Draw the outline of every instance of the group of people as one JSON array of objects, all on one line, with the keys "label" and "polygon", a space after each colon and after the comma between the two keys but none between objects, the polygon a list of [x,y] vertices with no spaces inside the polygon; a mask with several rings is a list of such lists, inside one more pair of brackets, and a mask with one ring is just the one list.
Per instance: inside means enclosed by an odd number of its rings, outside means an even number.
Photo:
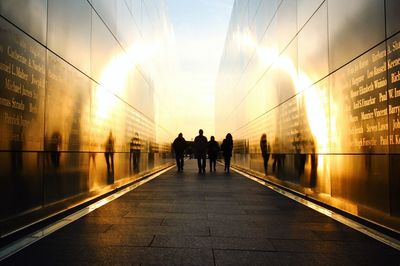
[{"label": "group of people", "polygon": [[[230,161],[232,156],[233,142],[232,136],[229,132],[226,137],[223,141],[220,147],[214,136],[211,137],[209,142],[203,134],[203,130],[199,129],[199,134],[194,140],[193,147],[194,155],[197,160],[199,173],[205,173],[206,165],[206,158],[208,154],[210,165],[210,172],[216,171],[216,162],[220,149],[223,153],[225,165],[224,171],[229,173],[230,169]],[[186,141],[183,137],[182,133],[179,133],[178,137],[174,141],[172,146],[175,153],[177,167],[179,171],[183,171],[184,161],[184,153],[187,145]]]}]

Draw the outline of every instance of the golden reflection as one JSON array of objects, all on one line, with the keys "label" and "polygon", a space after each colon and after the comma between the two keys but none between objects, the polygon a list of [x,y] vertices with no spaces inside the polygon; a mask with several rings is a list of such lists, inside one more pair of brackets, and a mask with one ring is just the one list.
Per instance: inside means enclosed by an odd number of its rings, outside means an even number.
[{"label": "golden reflection", "polygon": [[290,57],[283,55],[279,56],[279,52],[277,48],[273,47],[265,47],[258,45],[256,41],[248,31],[244,31],[240,34],[235,34],[233,39],[237,41],[240,48],[244,44],[256,52],[259,60],[264,68],[274,64],[289,76],[295,86],[296,92],[298,94],[304,91],[303,95],[307,118],[312,134],[316,142],[316,152],[327,152],[329,147],[329,131],[328,127],[329,115],[325,106],[325,102],[326,96],[321,88],[318,85],[308,86],[313,83],[311,79],[308,75],[297,68]]},{"label": "golden reflection", "polygon": [[233,33],[233,40],[236,44],[238,49],[241,50],[242,48],[245,49],[251,49],[257,46],[256,42],[254,38],[249,30],[244,30],[243,32],[237,31]]},{"label": "golden reflection", "polygon": [[[279,55],[279,50],[275,47],[265,47],[257,44],[257,42],[248,31],[243,31],[242,34],[238,34],[234,35],[234,40],[238,41],[238,46],[246,45],[250,50],[255,51],[262,68],[267,68],[273,65],[288,75],[294,85],[297,96],[301,93],[308,123],[315,143],[315,153],[329,152],[329,126],[333,126],[335,130],[335,125],[330,124],[329,116],[336,113],[329,114],[328,110],[325,106],[327,97],[325,89],[316,84],[312,85],[313,81],[308,74],[298,69],[291,58],[285,55]],[[319,176],[329,176],[329,164],[326,160],[328,159],[322,155],[318,155],[318,167],[317,171]],[[329,191],[329,179],[327,177],[324,190]],[[298,105],[300,100],[302,98],[298,98]],[[335,119],[330,120],[335,122]]]},{"label": "golden reflection", "polygon": [[278,49],[274,48],[268,49],[264,47],[259,47],[257,50],[257,54],[259,59],[265,67],[273,64],[279,58],[279,54]]},{"label": "golden reflection", "polygon": [[137,65],[144,64],[148,60],[154,56],[158,48],[157,44],[151,44],[138,43],[133,45],[126,51],[114,57],[108,65],[104,69],[101,75],[95,94],[95,117],[101,120],[107,120],[113,109],[117,107],[118,100],[114,97],[110,97],[110,92],[119,97],[126,95],[126,89],[132,89],[128,87],[128,80],[130,75],[134,72]]}]

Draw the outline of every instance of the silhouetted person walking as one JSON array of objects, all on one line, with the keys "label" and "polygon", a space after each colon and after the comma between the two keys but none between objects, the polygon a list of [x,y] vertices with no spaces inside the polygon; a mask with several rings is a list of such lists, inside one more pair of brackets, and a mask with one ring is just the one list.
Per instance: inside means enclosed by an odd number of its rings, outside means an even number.
[{"label": "silhouetted person walking", "polygon": [[233,142],[232,135],[229,133],[228,133],[223,141],[222,145],[221,146],[221,150],[223,151],[223,155],[225,164],[224,172],[225,170],[228,174],[230,171],[230,162],[232,155],[233,146]]},{"label": "silhouetted person walking", "polygon": [[114,139],[112,133],[111,129],[106,143],[105,156],[107,167],[108,179],[109,183],[113,183],[114,181],[114,162],[113,158],[114,154]]},{"label": "silhouetted person walking", "polygon": [[207,143],[208,145],[207,139],[204,135],[203,137],[203,131],[201,128],[199,131],[199,135],[195,137],[194,143],[193,145],[195,157],[197,158],[199,173],[205,173],[206,163]]},{"label": "silhouetted person walking", "polygon": [[220,150],[218,142],[216,142],[214,136],[211,136],[211,140],[208,143],[208,153],[210,165],[210,172],[214,171],[212,170],[216,171],[216,162],[219,151]]},{"label": "silhouetted person walking", "polygon": [[268,174],[268,163],[270,155],[270,146],[267,140],[267,136],[266,134],[262,134],[260,141],[260,146],[263,159],[264,166],[264,170],[266,175]]},{"label": "silhouetted person walking", "polygon": [[[139,168],[140,162],[141,145],[140,141],[139,134],[136,132],[134,137],[131,139],[130,146],[130,170],[132,166],[132,168],[134,173],[138,173],[140,170],[140,166]],[[132,161],[132,165],[131,163]]]},{"label": "silhouetted person walking", "polygon": [[175,153],[176,163],[178,169],[178,173],[180,171],[183,171],[184,161],[184,153],[186,146],[186,141],[183,137],[182,133],[179,133],[178,137],[174,140],[172,147],[173,147]]}]

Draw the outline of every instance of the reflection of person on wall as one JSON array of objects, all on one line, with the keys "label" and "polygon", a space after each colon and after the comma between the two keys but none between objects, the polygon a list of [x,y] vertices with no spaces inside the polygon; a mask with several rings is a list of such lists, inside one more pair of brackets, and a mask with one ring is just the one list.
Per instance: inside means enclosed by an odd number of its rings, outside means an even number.
[{"label": "reflection of person on wall", "polygon": [[278,172],[282,169],[282,156],[279,152],[280,147],[279,143],[279,139],[277,138],[276,137],[273,146],[274,147],[272,156],[273,160],[273,162],[272,169],[275,174],[275,172],[277,168]]},{"label": "reflection of person on wall", "polygon": [[113,183],[114,171],[114,159],[113,161],[114,153],[114,141],[115,141],[112,134],[112,131],[110,130],[108,139],[107,140],[105,150],[105,156],[107,167],[107,172],[109,179],[109,183]]},{"label": "reflection of person on wall", "polygon": [[90,151],[89,154],[89,163],[92,162],[95,169],[96,167],[96,152],[92,151]]},{"label": "reflection of person on wall", "polygon": [[370,173],[372,169],[372,159],[373,147],[370,145],[366,146],[362,146],[362,150],[364,155],[365,161],[365,169],[366,169],[368,173]]},{"label": "reflection of person on wall", "polygon": [[11,153],[12,169],[14,173],[19,172],[22,170],[23,166],[22,152],[24,139],[23,128],[21,125],[18,129],[18,130],[19,131],[12,135],[11,142],[11,148],[12,152]]},{"label": "reflection of person on wall", "polygon": [[224,172],[225,170],[228,174],[230,171],[230,163],[232,155],[233,145],[233,139],[231,134],[229,133],[228,133],[223,141],[221,145],[221,149],[223,153],[225,167],[224,168]]},{"label": "reflection of person on wall", "polygon": [[148,163],[150,169],[153,168],[154,164],[154,144],[151,140],[149,143]]},{"label": "reflection of person on wall", "polygon": [[208,142],[206,137],[202,135],[204,134],[202,129],[199,130],[199,135],[195,137],[193,145],[195,157],[197,158],[198,166],[199,173],[205,173],[206,163],[206,158],[207,146]]},{"label": "reflection of person on wall", "polygon": [[60,164],[60,155],[61,155],[60,151],[62,140],[61,134],[60,133],[56,131],[57,132],[53,132],[53,133],[50,140],[49,148],[50,152],[50,156],[51,162],[54,167],[58,168]]},{"label": "reflection of person on wall", "polygon": [[306,154],[302,153],[301,153],[304,149],[304,140],[303,142],[300,132],[299,134],[298,132],[293,140],[292,146],[293,144],[295,151],[295,168],[297,172],[298,177],[301,177],[304,173],[305,164],[306,160]]},{"label": "reflection of person on wall", "polygon": [[211,139],[208,143],[208,152],[210,167],[210,172],[214,171],[212,170],[216,171],[216,162],[220,148],[218,142],[215,141],[215,137],[211,135]]},{"label": "reflection of person on wall", "polygon": [[[131,139],[130,146],[130,166],[133,167],[133,171],[136,173],[138,173],[139,172],[140,158],[141,145],[139,137],[139,134],[136,132],[134,137]],[[132,165],[131,163],[132,161]]]},{"label": "reflection of person on wall", "polygon": [[262,157],[263,157],[264,169],[265,175],[269,174],[268,173],[268,163],[270,155],[270,145],[267,140],[267,136],[266,134],[262,134],[260,141],[260,145]]},{"label": "reflection of person on wall", "polygon": [[173,150],[174,150],[177,168],[178,168],[178,172],[181,171],[183,171],[184,161],[184,153],[186,146],[186,141],[183,137],[182,133],[179,133],[178,137],[175,139],[172,145]]},{"label": "reflection of person on wall", "polygon": [[316,153],[315,144],[313,140],[311,141],[310,142],[311,148],[311,152],[310,159],[311,163],[310,182],[310,187],[314,187],[316,186],[317,176],[318,158]]}]

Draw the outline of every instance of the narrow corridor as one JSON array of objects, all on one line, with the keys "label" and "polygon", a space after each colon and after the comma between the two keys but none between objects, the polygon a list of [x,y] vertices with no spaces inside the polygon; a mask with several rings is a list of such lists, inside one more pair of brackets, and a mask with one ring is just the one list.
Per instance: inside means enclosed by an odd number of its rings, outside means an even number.
[{"label": "narrow corridor", "polygon": [[399,252],[310,209],[232,171],[230,175],[224,174],[222,166],[217,164],[217,172],[198,174],[195,160],[185,161],[184,173],[178,173],[175,168],[115,200],[32,245],[2,262],[13,265],[24,265],[32,263],[39,265],[181,265],[393,265],[400,260]]}]

